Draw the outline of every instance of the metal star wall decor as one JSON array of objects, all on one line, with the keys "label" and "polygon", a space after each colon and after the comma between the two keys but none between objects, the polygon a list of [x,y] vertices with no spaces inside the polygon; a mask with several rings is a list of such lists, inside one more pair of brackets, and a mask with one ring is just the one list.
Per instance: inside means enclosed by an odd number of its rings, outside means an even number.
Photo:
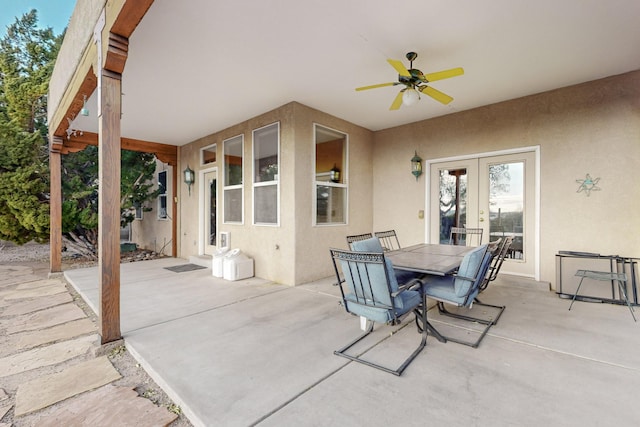
[{"label": "metal star wall decor", "polygon": [[599,177],[594,179],[587,173],[585,179],[579,179],[575,181],[580,184],[580,185],[577,191],[578,193],[584,191],[586,194],[586,196],[590,196],[591,191],[598,191],[602,190],[597,185],[600,179]]}]

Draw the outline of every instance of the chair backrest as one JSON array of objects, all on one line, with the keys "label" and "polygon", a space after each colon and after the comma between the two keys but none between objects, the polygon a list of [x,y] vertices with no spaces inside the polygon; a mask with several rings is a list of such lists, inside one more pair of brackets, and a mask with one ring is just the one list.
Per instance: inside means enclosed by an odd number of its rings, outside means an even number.
[{"label": "chair backrest", "polygon": [[478,246],[482,245],[483,228],[473,228],[451,227],[450,233],[449,244],[461,245],[464,246]]},{"label": "chair backrest", "polygon": [[[360,252],[335,249],[330,249],[334,267],[339,283],[346,283],[346,291],[340,286],[344,307],[349,312],[380,323],[395,323],[398,314],[402,308],[403,298],[393,297],[392,293],[398,291],[398,285],[390,261],[385,258],[383,252]],[[339,272],[342,271],[342,279]]]},{"label": "chair backrest", "polygon": [[375,232],[374,235],[379,239],[382,246],[385,251],[397,250],[401,248],[398,237],[397,236],[395,230],[389,230],[387,231]]},{"label": "chair backrest", "polygon": [[454,291],[457,297],[469,296],[473,293],[474,288],[478,288],[484,279],[491,259],[491,255],[487,250],[487,245],[482,245],[469,252],[464,256],[456,274],[454,282]]},{"label": "chair backrest", "polygon": [[485,290],[490,282],[495,280],[504,261],[508,253],[514,237],[509,236],[502,239],[500,244],[495,252],[494,252],[492,260],[486,276],[483,282],[480,287],[480,291]]},{"label": "chair backrest", "polygon": [[372,238],[374,236],[370,233],[365,233],[363,234],[355,235],[351,235],[346,237],[347,242],[350,248],[353,249],[352,243],[358,241],[360,241]]},{"label": "chair backrest", "polygon": [[382,253],[384,250],[378,238],[374,237],[370,237],[366,239],[353,241],[351,244],[351,251],[362,252]]}]

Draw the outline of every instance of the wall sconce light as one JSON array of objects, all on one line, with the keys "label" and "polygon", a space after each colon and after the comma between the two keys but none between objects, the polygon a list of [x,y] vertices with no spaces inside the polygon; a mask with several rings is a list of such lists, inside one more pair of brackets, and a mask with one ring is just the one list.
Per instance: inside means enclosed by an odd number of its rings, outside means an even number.
[{"label": "wall sconce light", "polygon": [[86,108],[86,102],[87,98],[86,95],[83,95],[83,106],[81,110],[80,109],[80,114],[83,116],[89,116],[89,110],[90,109]]},{"label": "wall sconce light", "polygon": [[185,184],[187,184],[189,191],[189,196],[190,194],[191,186],[195,181],[195,175],[193,170],[188,166],[187,167],[183,172],[184,180]]},{"label": "wall sconce light", "polygon": [[330,171],[330,180],[335,183],[341,182],[340,181],[340,170],[334,162],[334,165],[332,169]]},{"label": "wall sconce light", "polygon": [[416,150],[414,155],[411,159],[411,172],[416,178],[416,182],[422,173],[422,158],[421,158],[417,155],[417,151]]}]

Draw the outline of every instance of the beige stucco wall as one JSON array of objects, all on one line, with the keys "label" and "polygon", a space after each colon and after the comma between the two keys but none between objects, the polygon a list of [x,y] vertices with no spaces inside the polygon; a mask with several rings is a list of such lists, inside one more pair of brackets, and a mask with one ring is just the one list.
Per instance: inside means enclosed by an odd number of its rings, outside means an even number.
[{"label": "beige stucco wall", "polygon": [[[345,236],[351,233],[371,231],[372,221],[371,153],[372,133],[362,128],[294,102],[209,136],[200,139],[180,148],[179,172],[188,165],[198,173],[202,169],[218,168],[219,223],[218,230],[231,232],[231,247],[240,249],[255,260],[255,275],[280,283],[292,285],[331,275],[331,264],[328,250],[330,246],[345,247]],[[312,214],[314,166],[313,161],[314,151],[313,126],[314,122],[349,134],[350,188],[350,225],[314,227]],[[280,122],[280,226],[261,226],[252,224],[252,131],[275,122]],[[240,134],[244,135],[244,224],[222,224],[222,141]],[[201,180],[197,178],[189,198],[185,184],[179,184],[179,256],[186,258],[199,253],[199,197]],[[217,163],[200,166],[200,149],[217,143]]]},{"label": "beige stucco wall", "polygon": [[[555,284],[555,254],[561,249],[640,257],[640,187],[636,178],[640,165],[640,71],[630,73],[399,127],[376,132],[374,136],[374,229],[396,228],[403,245],[424,241],[425,220],[418,218],[418,210],[425,209],[425,176],[416,183],[410,172],[409,160],[416,148],[423,159],[434,159],[531,146],[540,146],[541,191],[540,238],[541,261],[540,279]],[[603,190],[592,192],[590,197],[578,192],[577,179],[584,179],[587,173],[600,178],[599,187]]]},{"label": "beige stucco wall", "polygon": [[140,248],[151,250],[161,253],[168,256],[173,256],[172,251],[172,210],[173,196],[172,167],[157,160],[152,190],[157,190],[157,180],[158,172],[163,171],[167,171],[167,208],[168,219],[158,219],[158,203],[157,199],[148,203],[148,206],[152,211],[143,212],[143,220],[134,220],[131,224],[131,241],[137,243]]}]

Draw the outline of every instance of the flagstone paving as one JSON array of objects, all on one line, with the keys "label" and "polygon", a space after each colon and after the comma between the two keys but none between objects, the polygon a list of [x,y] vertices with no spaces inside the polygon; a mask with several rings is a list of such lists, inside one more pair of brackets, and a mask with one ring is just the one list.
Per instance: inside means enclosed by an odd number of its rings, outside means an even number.
[{"label": "flagstone paving", "polygon": [[89,318],[83,318],[42,330],[30,331],[8,336],[5,345],[0,348],[0,356],[4,356],[46,344],[62,340],[66,340],[80,336],[96,332],[96,326]]},{"label": "flagstone paving", "polygon": [[105,356],[77,364],[61,372],[41,377],[19,386],[16,396],[15,416],[21,416],[89,390],[105,385],[120,378],[120,374],[115,370],[107,357]]},{"label": "flagstone paving", "polygon": [[0,317],[6,317],[26,314],[74,301],[71,295],[67,293],[62,293],[56,295],[28,300],[12,305],[6,308]]},{"label": "flagstone paving", "polygon": [[[140,395],[126,380],[124,386],[113,384],[121,382],[122,377],[108,356],[96,356],[101,353],[96,325],[76,303],[62,279],[41,279],[30,266],[0,265],[0,385],[0,427],[21,426],[100,426],[129,425],[139,427],[169,425],[179,418],[177,414]],[[179,421],[180,426],[192,425],[183,417]],[[148,387],[148,376],[141,389]]]}]

